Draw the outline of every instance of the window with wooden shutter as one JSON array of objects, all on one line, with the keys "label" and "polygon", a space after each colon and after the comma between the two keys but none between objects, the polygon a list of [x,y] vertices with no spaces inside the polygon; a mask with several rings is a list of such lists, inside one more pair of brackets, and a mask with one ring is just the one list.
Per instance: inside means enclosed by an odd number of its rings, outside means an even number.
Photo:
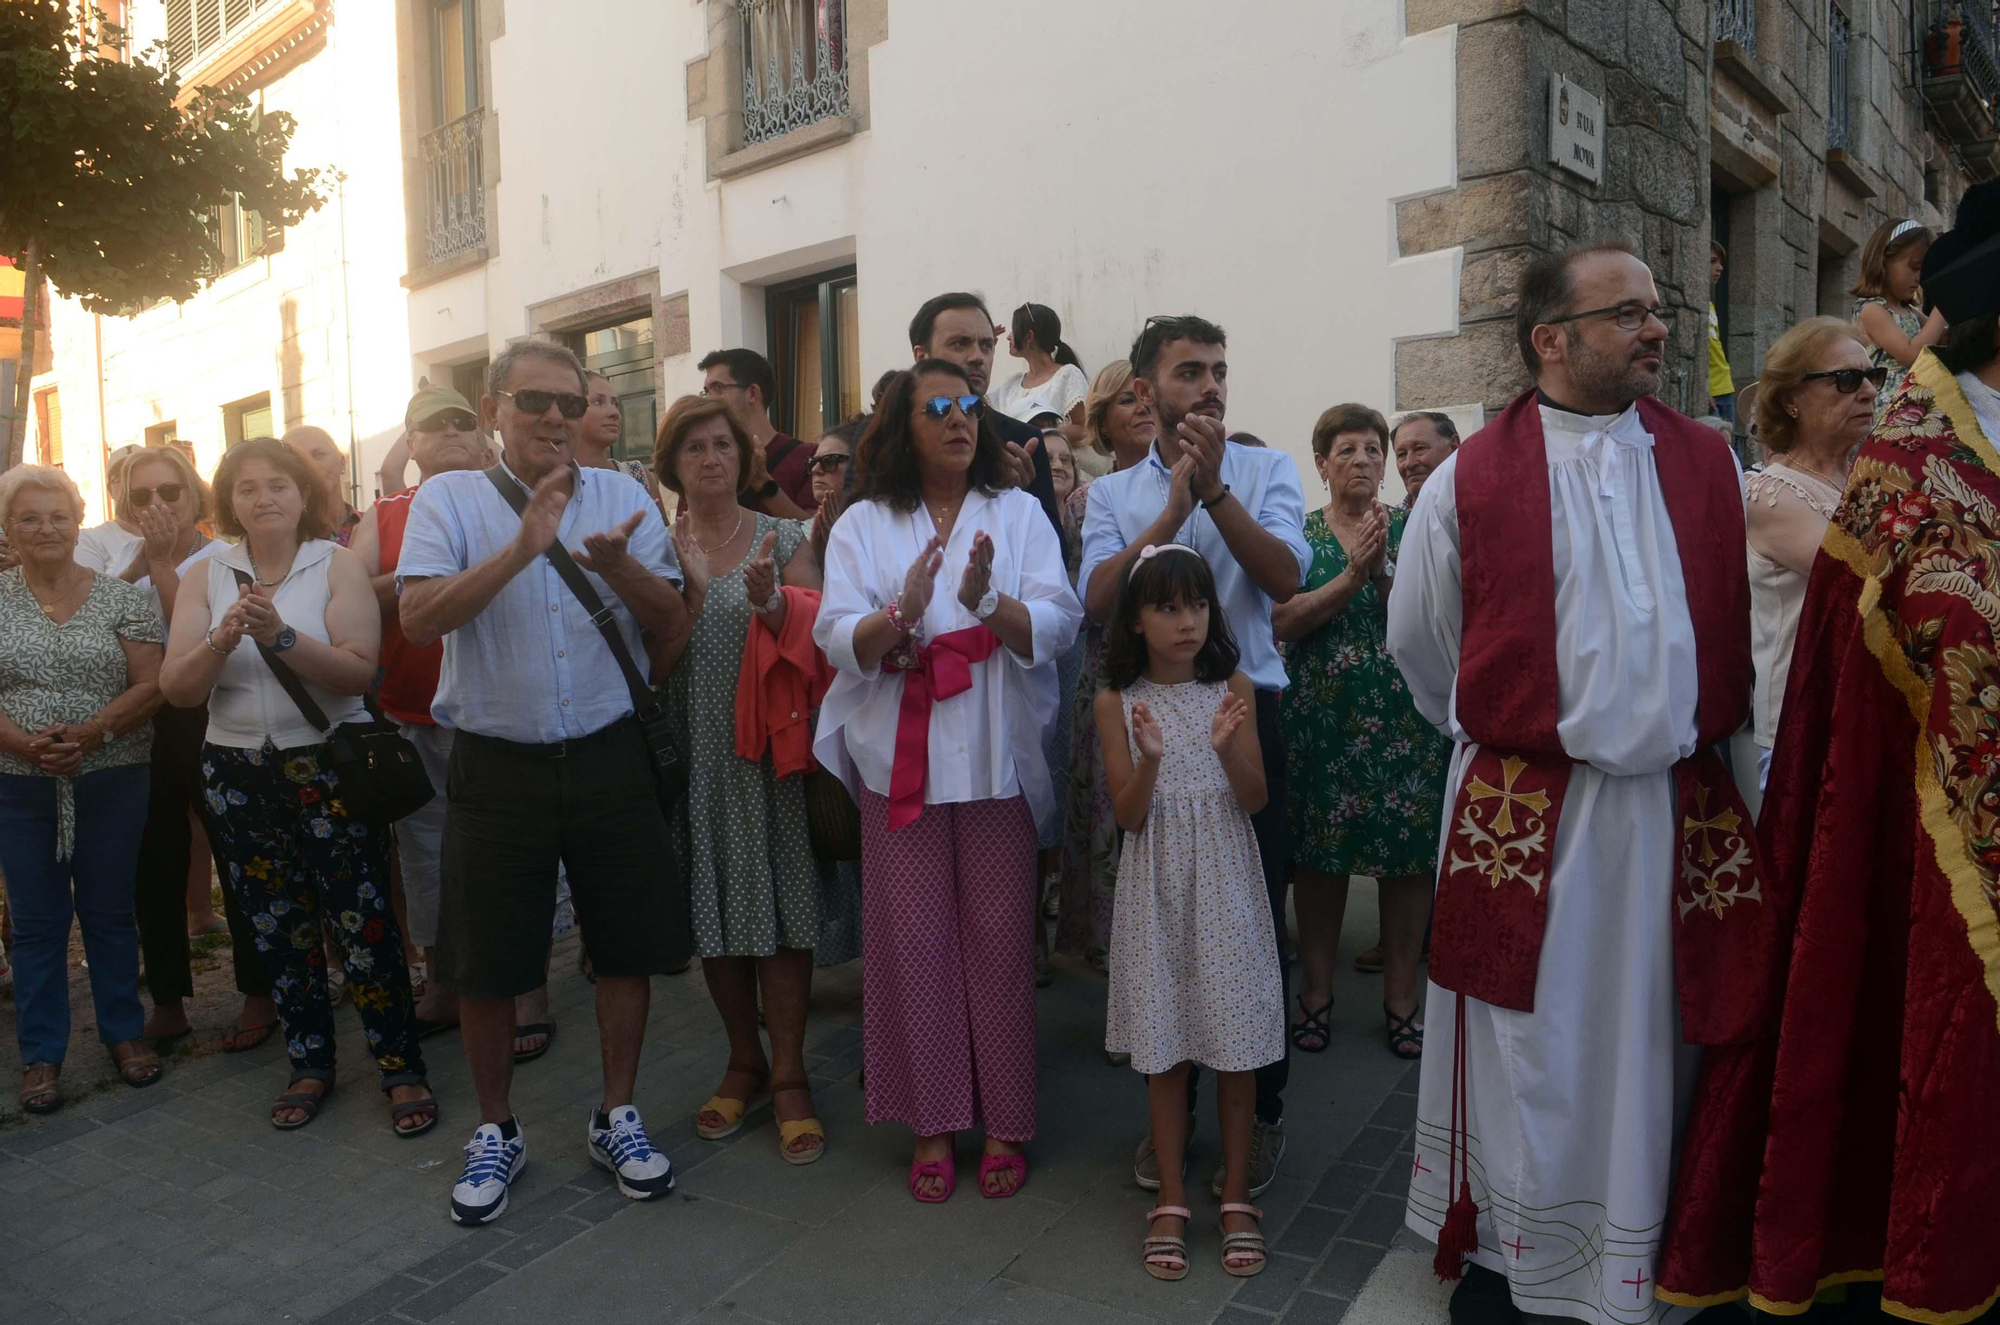
[{"label": "window with wooden shutter", "polygon": [[63,463],[62,420],[58,388],[50,388],[39,393],[36,397],[40,460],[42,464],[60,467]]}]

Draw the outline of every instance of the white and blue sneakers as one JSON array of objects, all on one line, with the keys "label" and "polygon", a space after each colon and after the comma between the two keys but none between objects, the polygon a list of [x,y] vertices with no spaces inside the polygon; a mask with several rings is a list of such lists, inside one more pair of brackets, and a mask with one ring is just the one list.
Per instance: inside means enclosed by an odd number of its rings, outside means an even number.
[{"label": "white and blue sneakers", "polygon": [[665,1195],[673,1189],[674,1177],[669,1157],[653,1149],[636,1108],[626,1105],[603,1112],[593,1111],[588,1126],[588,1147],[593,1162],[612,1173],[622,1194],[634,1200],[651,1200]]},{"label": "white and blue sneakers", "polygon": [[465,1148],[466,1164],[460,1179],[452,1190],[451,1217],[458,1224],[483,1225],[496,1219],[507,1209],[509,1186],[525,1167],[525,1138],[517,1118],[510,1118],[504,1130],[513,1132],[510,1138],[499,1124],[481,1124]]}]

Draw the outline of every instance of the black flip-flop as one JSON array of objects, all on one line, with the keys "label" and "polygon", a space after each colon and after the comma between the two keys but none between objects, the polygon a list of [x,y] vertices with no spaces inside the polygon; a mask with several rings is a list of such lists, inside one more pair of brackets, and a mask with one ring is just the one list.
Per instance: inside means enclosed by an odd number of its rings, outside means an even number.
[{"label": "black flip-flop", "polygon": [[[1331,1038],[1330,1015],[1335,1003],[1331,998],[1316,1013],[1307,1006],[1302,994],[1295,996],[1304,1020],[1289,1027],[1288,1032],[1293,1047],[1305,1053],[1323,1053],[1330,1046]],[[1316,1037],[1319,1043],[1313,1044],[1305,1042],[1305,1037]]]},{"label": "black flip-flop", "polygon": [[[432,1129],[439,1122],[440,1108],[437,1099],[433,1096],[427,1099],[391,1105],[392,1132],[399,1138],[408,1139],[420,1136]],[[430,1120],[414,1128],[404,1128],[399,1125],[404,1119],[426,1113]]]},{"label": "black flip-flop", "polygon": [[[323,1103],[333,1090],[333,1082],[326,1081],[324,1090],[318,1094],[298,1093],[288,1093],[280,1096],[271,1107],[272,1126],[278,1130],[296,1130],[310,1124],[316,1117]],[[275,1115],[278,1110],[293,1108],[304,1111],[305,1117],[299,1121],[287,1123],[278,1121]],[[301,1080],[313,1080],[318,1078],[298,1078],[289,1084],[296,1086]]]},{"label": "black flip-flop", "polygon": [[544,1037],[543,1045],[539,1048],[531,1051],[515,1051],[514,1060],[516,1064],[523,1064],[534,1060],[546,1054],[552,1045],[557,1026],[553,1023],[533,1023],[524,1025],[517,1025],[514,1029],[514,1040],[529,1036],[540,1035]]}]

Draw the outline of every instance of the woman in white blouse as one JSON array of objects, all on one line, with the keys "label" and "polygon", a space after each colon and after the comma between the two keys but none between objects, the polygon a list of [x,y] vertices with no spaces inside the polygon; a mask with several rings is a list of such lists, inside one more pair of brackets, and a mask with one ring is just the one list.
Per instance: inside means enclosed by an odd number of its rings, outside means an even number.
[{"label": "woman in white blouse", "polygon": [[229,451],[214,474],[220,530],[242,540],[191,568],[180,584],[160,687],[170,702],[189,708],[207,701],[208,723],[201,759],[207,820],[227,887],[234,890],[272,988],[291,1064],[290,1086],[271,1108],[272,1126],[289,1131],[311,1122],[334,1083],[335,1025],[328,997],[322,934],[337,946],[398,1136],[412,1137],[434,1127],[438,1109],[426,1083],[399,927],[389,903],[389,826],[350,818],[319,722],[308,719],[277,678],[272,664],[289,667],[330,726],[369,720],[360,698],[374,680],[380,649],[380,613],[367,570],[358,557],[331,542],[333,498],[303,458],[280,442],[257,438]]},{"label": "woman in white blouse", "polygon": [[1802,322],[1783,335],[1765,355],[1757,402],[1757,439],[1769,458],[1763,471],[1746,480],[1746,514],[1755,686],[1753,693],[1754,738],[1759,749],[1760,786],[1769,769],[1808,577],[1827,527],[1843,495],[1851,455],[1871,430],[1875,400],[1889,370],[1872,365],[1868,347],[1854,324],[1832,317],[1816,317]]},{"label": "woman in white blouse", "polygon": [[979,1186],[986,1197],[1010,1197],[1027,1177],[1022,1148],[1035,1132],[1036,1065],[1032,935],[1036,818],[1054,803],[1040,736],[1058,707],[1057,661],[1078,632],[1082,610],[1068,582],[1058,538],[1037,501],[1018,489],[1001,442],[960,367],[928,359],[896,377],[857,452],[852,495],[827,544],[824,598],[813,636],[839,672],[822,707],[815,751],[857,796],[862,822],[865,1065],[868,1120],[904,1122],[917,1134],[909,1187],[917,1201],[942,1202],[955,1187],[953,1133],[985,1122]]}]

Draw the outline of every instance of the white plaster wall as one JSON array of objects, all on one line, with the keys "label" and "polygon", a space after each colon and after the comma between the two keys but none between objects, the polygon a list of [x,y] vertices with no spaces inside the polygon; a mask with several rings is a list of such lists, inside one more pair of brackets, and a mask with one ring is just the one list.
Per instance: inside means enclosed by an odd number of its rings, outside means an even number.
[{"label": "white plaster wall", "polygon": [[[890,0],[889,39],[868,51],[872,129],[831,149],[726,182],[707,182],[703,126],[685,122],[683,64],[706,51],[705,5],[634,0],[581,0],[562,6],[509,6],[507,34],[493,44],[491,104],[499,118],[501,181],[490,208],[496,257],[479,272],[411,294],[411,352],[419,369],[461,358],[467,332],[483,318],[490,350],[527,331],[527,305],[586,286],[657,269],[663,294],[688,291],[694,355],[667,364],[669,392],[699,384],[691,363],[708,347],[764,343],[760,284],[852,260],[858,265],[864,381],[910,360],[906,324],[922,299],[948,288],[983,292],[999,319],[1027,298],[1055,306],[1088,371],[1124,354],[1145,315],[1194,311],[1221,323],[1231,336],[1231,422],[1298,456],[1311,502],[1323,495],[1308,463],[1309,427],[1325,406],[1352,398],[1382,407],[1394,399],[1393,341],[1456,332],[1458,250],[1396,260],[1392,203],[1455,183],[1455,29],[1403,39],[1398,0],[1276,0],[1222,8],[1206,1],[1014,0],[1000,7]],[[586,70],[581,104],[566,73],[552,102],[550,70]],[[996,377],[1022,366],[1002,357]]]},{"label": "white plaster wall", "polygon": [[[65,408],[67,465],[99,512],[105,450],[143,439],[147,426],[174,419],[205,474],[219,461],[224,443],[224,405],[268,392],[279,429],[298,423],[317,424],[363,455],[363,475],[397,435],[410,390],[409,306],[400,279],[407,265],[393,11],[387,3],[340,5],[323,49],[264,89],[263,104],[298,120],[286,165],[322,168],[326,205],[286,232],[284,251],[242,266],[184,305],[163,305],[132,318],[103,318],[103,428],[99,429],[97,344],[92,318],[71,302],[58,306],[55,372],[37,381],[59,383]],[[134,28],[144,38],[154,4],[135,9]],[[372,477],[358,491],[363,503],[373,496]]]}]

